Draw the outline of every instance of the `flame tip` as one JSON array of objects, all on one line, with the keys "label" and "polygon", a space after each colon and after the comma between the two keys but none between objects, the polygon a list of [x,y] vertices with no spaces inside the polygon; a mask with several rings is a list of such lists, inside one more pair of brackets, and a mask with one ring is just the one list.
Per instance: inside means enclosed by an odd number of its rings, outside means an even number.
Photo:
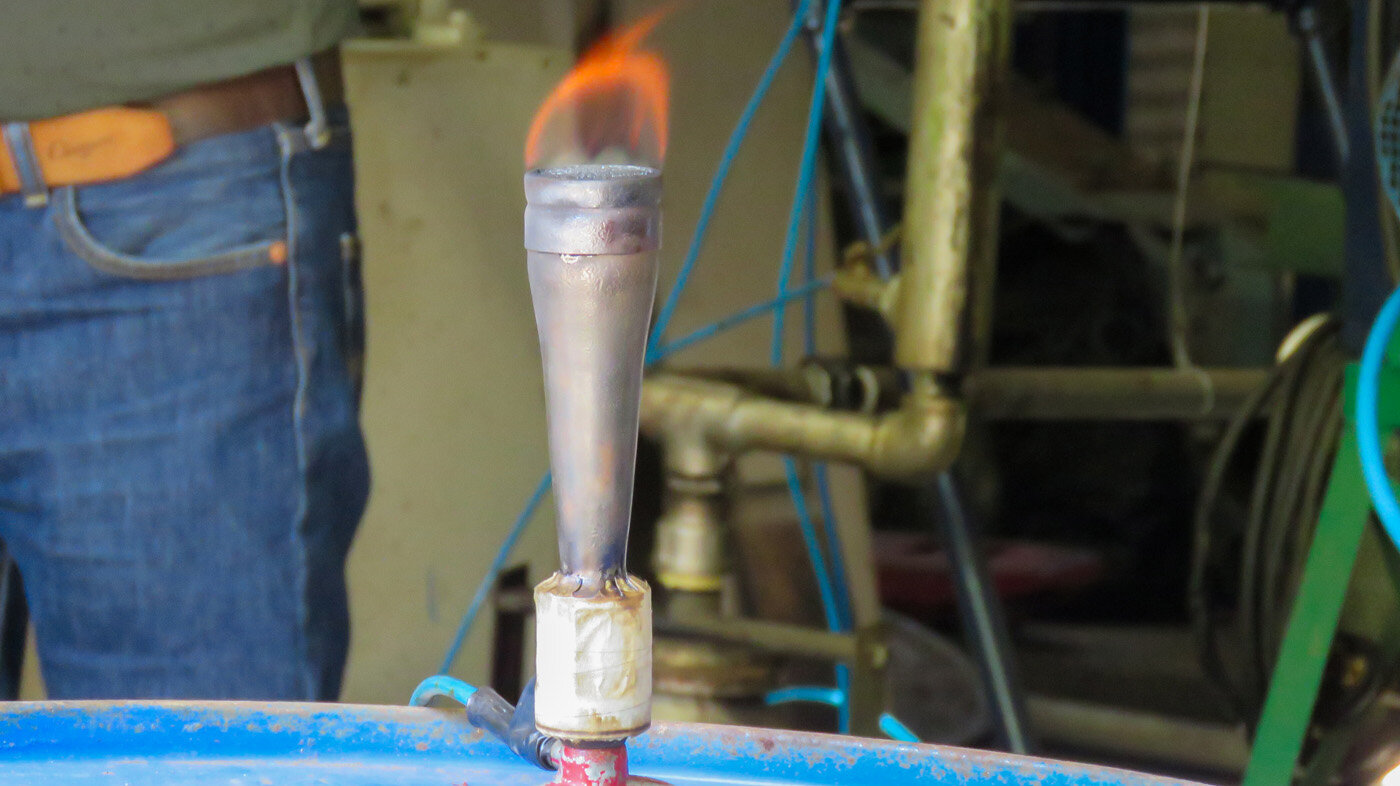
[{"label": "flame tip", "polygon": [[639,49],[642,42],[678,4],[672,3],[661,6],[627,28],[606,34],[586,52],[544,100],[533,119],[526,139],[525,162],[529,169],[557,163],[582,163],[596,160],[618,150],[629,163],[660,166],[666,148],[669,89],[669,71],[663,58],[655,53]]}]

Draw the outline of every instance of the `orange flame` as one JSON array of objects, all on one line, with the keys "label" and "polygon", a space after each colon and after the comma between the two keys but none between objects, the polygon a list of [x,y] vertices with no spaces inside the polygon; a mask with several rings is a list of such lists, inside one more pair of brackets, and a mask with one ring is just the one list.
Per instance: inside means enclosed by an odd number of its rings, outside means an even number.
[{"label": "orange flame", "polygon": [[534,118],[527,137],[525,153],[526,167],[590,162],[610,153],[620,153],[630,163],[659,166],[664,158],[667,135],[669,76],[665,62],[657,54],[638,50],[641,43],[673,6],[668,5],[650,14],[624,30],[608,34],[590,48],[541,105]]}]

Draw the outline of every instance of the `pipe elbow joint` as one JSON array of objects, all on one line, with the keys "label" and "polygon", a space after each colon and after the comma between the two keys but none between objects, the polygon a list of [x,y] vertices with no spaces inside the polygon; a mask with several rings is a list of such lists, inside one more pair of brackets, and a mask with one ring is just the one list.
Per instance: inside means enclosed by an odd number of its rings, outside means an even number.
[{"label": "pipe elbow joint", "polygon": [[874,445],[867,467],[872,473],[889,480],[908,480],[948,469],[959,454],[966,427],[966,411],[961,402],[943,396],[910,394],[898,410],[882,416],[876,428]]}]

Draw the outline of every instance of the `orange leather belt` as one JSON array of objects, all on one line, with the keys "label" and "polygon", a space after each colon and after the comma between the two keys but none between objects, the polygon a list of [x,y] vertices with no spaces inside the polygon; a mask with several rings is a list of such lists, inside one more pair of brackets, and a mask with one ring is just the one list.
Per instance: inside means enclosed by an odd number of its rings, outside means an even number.
[{"label": "orange leather belt", "polygon": [[[105,107],[28,123],[34,158],[46,187],[76,185],[115,180],[134,175],[164,160],[183,144],[224,134],[246,131],[278,121],[296,122],[307,119],[308,109],[294,66],[287,65],[192,89],[147,103]],[[344,101],[338,53],[331,50],[311,58],[323,103],[331,107]],[[9,145],[0,144],[0,194],[22,192],[22,180]]]}]

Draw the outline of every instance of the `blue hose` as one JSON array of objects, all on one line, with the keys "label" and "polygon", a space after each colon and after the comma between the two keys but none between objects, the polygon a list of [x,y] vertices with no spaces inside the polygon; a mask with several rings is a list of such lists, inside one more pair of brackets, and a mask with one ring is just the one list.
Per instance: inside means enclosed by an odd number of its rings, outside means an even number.
[{"label": "blue hose", "polygon": [[920,742],[919,737],[907,726],[889,713],[883,713],[879,719],[879,728],[891,739],[902,742]]},{"label": "blue hose", "polygon": [[[818,221],[818,209],[817,188],[810,188],[805,198],[804,213],[804,286],[810,286],[816,279],[816,232]],[[804,297],[803,307],[804,329],[804,353],[810,357],[816,353],[816,322],[815,291]]]},{"label": "blue hose", "polygon": [[[803,215],[806,211],[808,194],[813,184],[820,139],[827,75],[830,68],[841,7],[841,0],[828,0],[807,122],[805,136],[794,199],[791,207],[778,278],[778,292],[787,290],[798,245]],[[773,366],[781,365],[785,310],[781,308],[775,311],[770,357]],[[806,14],[798,13],[799,19]]]},{"label": "blue hose", "polygon": [[467,636],[508,558],[551,486],[551,473],[546,470],[516,519],[479,585],[471,602],[460,623],[439,670],[440,675],[448,674]]},{"label": "blue hose", "polygon": [[649,366],[685,348],[708,339],[751,319],[769,313],[795,299],[810,299],[814,294],[831,285],[832,277],[826,277],[811,281],[768,300],[759,303],[707,324],[676,340],[655,345],[651,350],[647,362]]},{"label": "blue hose", "polygon": [[[547,471],[542,477],[513,524],[487,571],[483,577],[467,610],[464,614],[441,666],[440,673],[447,673],[458,655],[506,560],[523,534],[550,487],[550,475]],[[675,341],[655,348],[655,356],[648,361],[650,365],[692,345],[738,325],[745,321],[767,313],[793,300],[806,297],[830,285],[831,277],[815,280],[803,286],[710,323]],[[819,485],[821,490],[823,510],[826,511],[830,503],[824,487]],[[844,570],[838,564],[837,569],[839,585],[844,588]],[[824,475],[818,474],[818,483],[823,484]]]},{"label": "blue hose", "polygon": [[853,612],[850,603],[847,576],[830,488],[826,462],[816,462],[813,466],[813,472],[820,508],[820,513],[827,545],[827,550],[831,557],[831,567],[833,582],[836,588],[835,597],[844,629],[849,629],[854,625]]},{"label": "blue hose", "polygon": [[[842,689],[808,685],[798,685],[773,690],[764,696],[765,705],[772,706],[795,702],[815,703],[834,707],[839,710],[848,705],[846,691]],[[920,742],[919,737],[904,723],[889,713],[882,713],[878,720],[879,729],[893,740],[904,742]]]},{"label": "blue hose", "polygon": [[[830,69],[841,5],[840,0],[827,0],[826,10],[795,193],[790,212],[778,277],[778,292],[787,291],[804,225],[807,230],[804,275],[809,285],[815,274],[815,233],[816,217],[814,181],[825,99],[826,77]],[[828,630],[837,631],[849,629],[843,610],[848,607],[848,596],[843,604],[837,593],[846,594],[843,565],[837,577],[829,570],[806,503],[793,459],[784,456],[788,487],[817,582]],[[800,685],[794,691],[829,691],[839,714],[839,731],[848,733],[850,725],[849,696],[850,673],[847,665],[839,664],[836,669],[837,686],[834,690]],[[774,312],[770,356],[772,366],[782,365],[785,307],[781,303]],[[809,297],[804,310],[804,347],[809,354],[815,350],[815,313]],[[824,473],[818,476],[820,499],[828,532],[834,531]],[[828,549],[839,564],[838,543],[829,540]]]},{"label": "blue hose", "polygon": [[794,505],[804,543],[808,551],[816,578],[826,624],[829,630],[838,631],[843,629],[838,606],[835,597],[835,591],[825,558],[817,537],[817,533],[808,509],[794,459],[785,455],[783,459],[788,487]]},{"label": "blue hose", "polygon": [[765,695],[765,705],[772,706],[793,702],[816,703],[835,707],[839,707],[846,701],[844,692],[837,688],[806,685],[799,685],[776,689]]},{"label": "blue hose", "polygon": [[414,691],[409,701],[411,706],[426,706],[433,698],[442,697],[449,697],[466,707],[472,695],[478,691],[475,687],[459,679],[440,674],[429,677],[422,681]]},{"label": "blue hose", "polygon": [[648,348],[648,358],[661,345],[666,331],[696,263],[725,182],[755,116],[801,30],[810,0],[802,0],[795,12],[793,19],[763,73],[729,138],[704,200],[691,242],[676,279],[658,313]]},{"label": "blue hose", "polygon": [[1361,359],[1356,398],[1356,422],[1358,449],[1363,475],[1377,515],[1384,529],[1394,544],[1400,549],[1400,506],[1384,464],[1378,413],[1380,375],[1385,362],[1385,356],[1400,317],[1400,289],[1396,289],[1386,300],[1367,337]]}]

